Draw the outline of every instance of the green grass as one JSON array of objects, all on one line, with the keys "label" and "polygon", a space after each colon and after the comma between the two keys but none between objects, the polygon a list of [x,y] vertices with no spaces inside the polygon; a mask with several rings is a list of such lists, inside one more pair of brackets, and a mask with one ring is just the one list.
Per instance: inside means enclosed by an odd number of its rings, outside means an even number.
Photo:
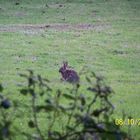
[{"label": "green grass", "polygon": [[[72,0],[55,0],[46,2],[50,6],[45,8],[45,0],[40,2],[36,0],[28,1],[22,1],[19,5],[15,5],[16,0],[11,1],[9,0],[0,0],[0,25],[19,24],[52,24],[56,23],[77,24],[82,23],[89,24],[89,23],[97,26],[97,28],[93,30],[69,30],[63,31],[51,29],[46,30],[46,32],[35,34],[27,34],[23,32],[0,32],[0,80],[6,88],[6,92],[15,98],[17,98],[16,94],[17,92],[16,84],[23,80],[19,78],[18,73],[25,72],[26,69],[30,68],[46,77],[48,77],[54,81],[59,82],[60,77],[58,70],[63,60],[67,60],[78,72],[84,66],[106,77],[108,83],[109,83],[116,93],[111,99],[116,107],[116,113],[120,119],[121,111],[124,110],[135,119],[140,119],[140,104],[139,100],[140,84],[140,28],[140,1],[138,0],[96,0],[87,0],[85,3],[84,0],[77,0],[76,2]],[[136,135],[135,140],[140,139],[139,126],[133,126],[133,135]],[[62,7],[58,6],[62,3]],[[123,104],[119,102],[123,100]]]}]

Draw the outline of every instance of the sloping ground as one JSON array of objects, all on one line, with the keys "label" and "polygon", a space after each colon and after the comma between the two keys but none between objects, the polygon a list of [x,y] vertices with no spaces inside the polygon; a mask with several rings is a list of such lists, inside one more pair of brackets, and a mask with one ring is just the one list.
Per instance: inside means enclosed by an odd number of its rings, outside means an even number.
[{"label": "sloping ground", "polygon": [[51,29],[58,31],[62,31],[75,30],[97,30],[99,31],[104,29],[109,28],[109,25],[97,24],[99,25],[95,24],[97,25],[89,24],[17,24],[13,25],[0,25],[0,32],[19,32],[28,33],[35,34],[43,32],[48,30]]}]

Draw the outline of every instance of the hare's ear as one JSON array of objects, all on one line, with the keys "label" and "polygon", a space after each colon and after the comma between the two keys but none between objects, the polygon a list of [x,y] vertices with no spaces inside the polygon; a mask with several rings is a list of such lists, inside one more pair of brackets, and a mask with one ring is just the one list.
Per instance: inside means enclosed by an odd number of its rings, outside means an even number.
[{"label": "hare's ear", "polygon": [[68,62],[67,61],[63,62],[64,69],[65,68],[68,66]]}]

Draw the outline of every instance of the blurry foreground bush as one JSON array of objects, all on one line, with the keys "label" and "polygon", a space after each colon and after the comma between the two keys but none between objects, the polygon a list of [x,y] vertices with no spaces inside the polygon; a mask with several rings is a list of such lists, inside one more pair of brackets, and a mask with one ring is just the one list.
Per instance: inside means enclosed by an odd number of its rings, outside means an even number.
[{"label": "blurry foreground bush", "polygon": [[[49,85],[51,85],[49,80],[43,78],[39,75],[34,75],[33,71],[29,70],[29,74],[22,74],[19,76],[26,78],[27,82],[27,86],[20,89],[20,94],[27,97],[32,99],[28,107],[31,111],[32,119],[27,122],[28,126],[27,131],[22,131],[19,125],[19,134],[21,139],[26,138],[29,140],[125,140],[129,140],[128,135],[121,130],[119,126],[115,125],[114,120],[111,116],[114,108],[112,104],[109,99],[113,92],[111,88],[105,84],[102,77],[98,76],[93,72],[88,76],[84,77],[89,85],[83,87],[79,84],[75,84],[70,87],[72,88],[61,89],[61,86],[59,89],[55,89]],[[14,127],[12,127],[13,123],[14,114],[11,115],[12,110],[18,109],[18,101],[13,102],[3,96],[3,88],[0,84],[0,140],[15,140],[15,134],[11,132],[13,131]],[[43,122],[43,125],[40,122],[40,118],[39,116],[43,113],[47,116],[43,119],[47,120]],[[34,131],[32,133],[28,132],[29,128]],[[80,88],[82,88],[82,92],[81,94]],[[41,98],[42,101],[37,101]],[[20,114],[23,116],[26,114]],[[43,127],[41,126],[46,126],[45,128]]]}]

